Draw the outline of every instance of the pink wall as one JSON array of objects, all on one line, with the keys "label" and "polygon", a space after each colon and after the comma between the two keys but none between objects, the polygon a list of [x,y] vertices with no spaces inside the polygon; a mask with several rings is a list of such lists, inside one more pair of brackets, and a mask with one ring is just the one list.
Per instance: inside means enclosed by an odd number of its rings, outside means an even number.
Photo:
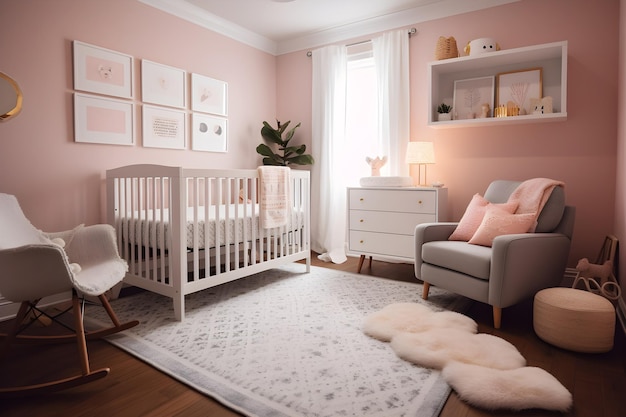
[{"label": "pink wall", "polygon": [[[5,4],[0,15],[0,70],[14,76],[24,92],[24,109],[18,117],[0,125],[0,191],[16,194],[34,225],[45,230],[66,229],[80,222],[93,223],[104,220],[103,178],[105,169],[133,163],[156,163],[194,167],[219,167],[252,168],[260,161],[254,150],[260,139],[259,131],[262,120],[282,119],[303,122],[296,139],[311,145],[311,61],[303,51],[274,57],[134,1],[87,2],[78,0],[27,0]],[[568,203],[576,206],[578,211],[571,261],[596,255],[604,234],[617,233],[615,220],[624,217],[624,203],[615,205],[617,133],[617,106],[619,2],[615,0],[602,1],[602,6],[583,0],[526,1],[416,25],[419,33],[411,39],[411,131],[413,140],[433,140],[439,162],[429,170],[429,177],[439,179],[448,185],[451,217],[458,220],[473,193],[482,192],[493,178],[523,179],[539,175],[566,181]],[[229,153],[222,154],[142,148],[141,143],[133,147],[73,143],[71,41],[75,39],[135,56],[135,81],[139,80],[140,59],[144,58],[229,82]],[[454,36],[461,48],[468,40],[486,36],[496,37],[503,49],[563,40],[569,40],[568,107],[569,118],[566,122],[463,129],[436,130],[427,127],[426,63],[433,59],[435,43],[439,35]],[[136,82],[135,97],[137,115],[140,120],[140,85]],[[626,238],[623,222],[619,234]],[[135,129],[140,139],[140,122]]]},{"label": "pink wall", "polygon": [[[12,76],[19,84],[24,94],[24,108],[19,116],[0,125],[0,192],[16,194],[24,210],[35,226],[47,231],[66,229],[83,222],[89,224],[104,221],[104,174],[106,169],[134,163],[153,163],[191,167],[240,168],[255,168],[260,160],[254,149],[261,142],[260,131],[262,120],[274,120],[276,108],[276,58],[235,41],[147,6],[137,1],[113,0],[100,2],[76,0],[27,0],[16,2],[4,2],[0,16],[0,70]],[[226,81],[229,85],[229,153],[211,153],[186,150],[170,150],[141,147],[140,59],[145,59]],[[137,146],[132,147],[73,143],[72,76],[72,39],[125,53],[134,57]]]},{"label": "pink wall", "polygon": [[[614,193],[616,181],[617,93],[617,47],[619,2],[614,0],[597,3],[580,0],[526,0],[521,2],[416,25],[418,34],[410,39],[411,67],[411,139],[434,141],[437,163],[427,171],[430,178],[442,180],[449,189],[449,211],[453,220],[459,219],[473,194],[484,191],[490,181],[497,178],[521,180],[533,177],[548,177],[563,180],[566,184],[567,203],[577,207],[577,218],[570,264],[582,257],[595,258],[605,235],[614,232]],[[461,50],[469,40],[481,37],[495,37],[503,49],[565,40],[569,41],[568,90],[568,120],[564,122],[520,125],[445,129],[432,129],[427,126],[427,62],[433,60],[436,41],[442,35],[455,37]],[[281,117],[301,120],[304,126],[310,126],[310,60],[302,50],[279,58],[278,112]],[[306,104],[295,105],[296,98]],[[280,74],[291,74],[287,79]]]}]

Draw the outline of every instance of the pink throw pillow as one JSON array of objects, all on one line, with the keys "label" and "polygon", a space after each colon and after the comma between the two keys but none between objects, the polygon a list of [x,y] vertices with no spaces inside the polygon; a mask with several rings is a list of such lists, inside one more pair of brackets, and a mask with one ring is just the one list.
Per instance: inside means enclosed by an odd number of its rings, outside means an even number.
[{"label": "pink throw pillow", "polygon": [[484,217],[478,229],[468,243],[483,246],[491,247],[495,237],[502,235],[524,233],[528,232],[531,227],[534,223],[535,217],[533,213],[521,214],[513,214],[495,207],[489,207],[486,212]]},{"label": "pink throw pillow", "polygon": [[499,208],[509,213],[514,213],[519,204],[515,202],[499,204],[492,204],[478,193],[474,195],[459,223],[454,231],[447,240],[469,241],[478,229],[485,215],[487,208],[494,206]]}]

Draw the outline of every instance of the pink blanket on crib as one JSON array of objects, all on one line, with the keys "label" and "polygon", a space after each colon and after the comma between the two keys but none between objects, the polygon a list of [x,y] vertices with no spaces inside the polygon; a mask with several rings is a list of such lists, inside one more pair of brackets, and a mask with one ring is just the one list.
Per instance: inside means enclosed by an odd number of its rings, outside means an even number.
[{"label": "pink blanket on crib", "polygon": [[260,166],[258,170],[260,180],[259,193],[259,200],[260,210],[259,214],[261,227],[266,229],[283,226],[287,224],[290,217],[290,211],[291,207],[290,198],[290,168],[286,167],[270,166]]}]

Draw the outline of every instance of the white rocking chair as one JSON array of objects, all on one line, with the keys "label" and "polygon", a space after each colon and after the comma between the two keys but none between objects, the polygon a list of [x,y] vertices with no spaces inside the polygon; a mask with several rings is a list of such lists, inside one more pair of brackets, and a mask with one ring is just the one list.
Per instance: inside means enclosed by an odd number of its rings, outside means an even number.
[{"label": "white rocking chair", "polygon": [[[71,377],[39,384],[5,388],[0,388],[0,397],[30,394],[36,394],[70,388],[105,377],[109,372],[109,368],[90,370],[86,343],[86,339],[94,339],[122,331],[137,325],[138,321],[120,323],[104,294],[122,280],[127,270],[127,263],[119,257],[114,229],[109,225],[80,226],[70,231],[48,234],[36,229],[24,215],[15,196],[0,193],[0,294],[9,301],[22,303],[11,329],[0,345],[0,362],[6,358],[13,343],[50,343],[77,340],[81,374]],[[29,316],[34,313],[35,317],[45,316],[55,321],[63,313],[52,316],[36,307],[38,302],[45,297],[72,291],[72,308],[74,318],[73,333],[54,336],[24,335],[23,330],[29,327]],[[107,312],[113,326],[91,332],[84,331],[82,309],[85,295],[97,297]]]}]

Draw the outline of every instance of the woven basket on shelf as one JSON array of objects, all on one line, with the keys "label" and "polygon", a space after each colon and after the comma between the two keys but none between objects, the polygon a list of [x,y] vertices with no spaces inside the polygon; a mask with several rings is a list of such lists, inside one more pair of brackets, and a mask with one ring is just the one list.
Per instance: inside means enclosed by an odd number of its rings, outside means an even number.
[{"label": "woven basket on shelf", "polygon": [[447,38],[443,36],[440,36],[437,42],[435,53],[435,58],[438,60],[453,58],[455,58],[459,56],[458,50],[455,38],[451,36]]}]

